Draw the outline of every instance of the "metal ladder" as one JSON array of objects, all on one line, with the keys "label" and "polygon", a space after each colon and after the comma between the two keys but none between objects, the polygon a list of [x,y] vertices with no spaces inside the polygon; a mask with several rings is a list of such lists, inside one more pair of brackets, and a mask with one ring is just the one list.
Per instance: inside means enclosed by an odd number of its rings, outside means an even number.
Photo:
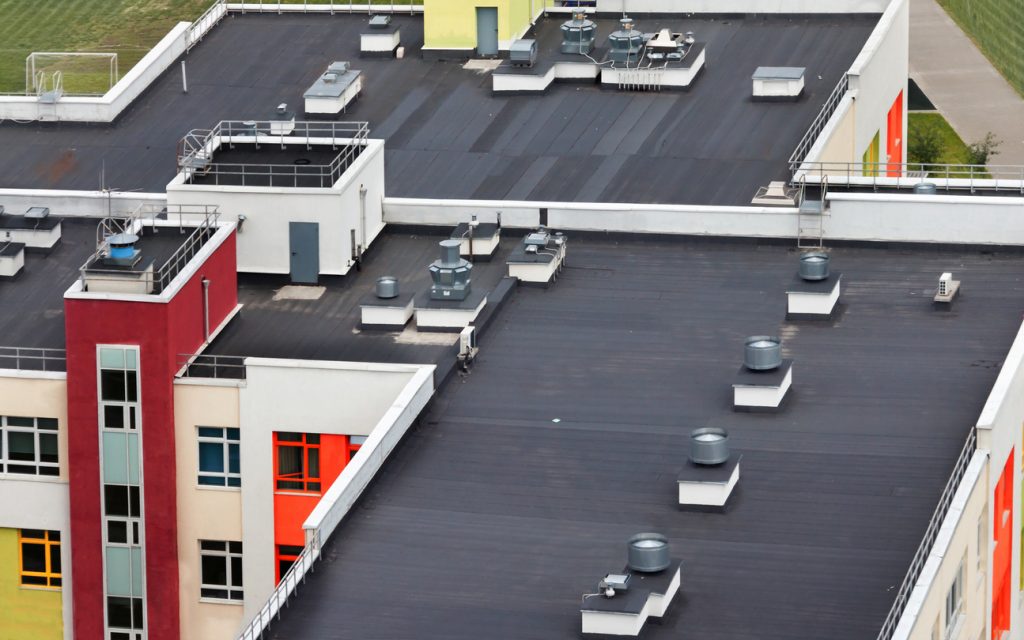
[{"label": "metal ladder", "polygon": [[827,175],[822,175],[820,187],[820,199],[808,199],[807,192],[806,176],[801,176],[799,189],[798,230],[797,237],[797,248],[802,249],[823,249],[823,220],[827,207],[827,197],[828,184]]}]

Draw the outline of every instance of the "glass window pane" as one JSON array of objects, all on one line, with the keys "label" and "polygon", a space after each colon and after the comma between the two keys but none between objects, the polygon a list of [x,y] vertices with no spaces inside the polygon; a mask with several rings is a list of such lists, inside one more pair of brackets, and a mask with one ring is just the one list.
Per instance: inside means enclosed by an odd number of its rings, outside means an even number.
[{"label": "glass window pane", "polygon": [[37,427],[42,430],[58,430],[58,420],[53,418],[37,418]]},{"label": "glass window pane", "polygon": [[277,480],[277,489],[285,491],[301,491],[305,490],[305,483],[301,481],[297,481]]},{"label": "glass window pane", "polygon": [[308,449],[309,467],[308,477],[316,479],[320,478],[319,449]]},{"label": "glass window pane", "polygon": [[31,585],[33,586],[38,585],[43,586],[47,586],[48,580],[45,576],[22,576],[21,581],[23,585]]},{"label": "glass window pane", "polygon": [[23,542],[21,546],[22,564],[22,571],[31,572],[46,572],[45,544],[27,543]]},{"label": "glass window pane", "polygon": [[294,561],[289,559],[279,559],[279,574],[280,578],[283,578],[292,565]]},{"label": "glass window pane", "polygon": [[317,482],[308,482],[306,489],[309,491],[314,491],[318,492],[321,491],[321,483]]},{"label": "glass window pane", "polygon": [[101,399],[109,401],[126,401],[125,388],[125,372],[113,370],[101,370]]},{"label": "glass window pane", "polygon": [[225,556],[203,555],[201,558],[202,584],[208,585],[227,586],[227,559]]},{"label": "glass window pane", "polygon": [[107,593],[116,596],[132,596],[131,557],[130,548],[108,546],[105,550],[106,558],[106,564],[105,568],[106,576]]},{"label": "glass window pane", "polygon": [[126,395],[127,402],[137,402],[137,373],[134,371],[129,371],[125,373]]},{"label": "glass window pane", "polygon": [[129,487],[130,513],[131,517],[141,517],[140,500],[140,491],[138,486]]},{"label": "glass window pane", "polygon": [[8,432],[8,459],[22,461],[35,461],[35,435],[32,433],[12,432]]},{"label": "glass window pane", "polygon": [[125,361],[124,368],[133,370],[138,368],[137,363],[137,353],[135,349],[125,349],[124,352]]},{"label": "glass window pane", "polygon": [[235,444],[228,444],[229,460],[229,464],[228,469],[230,473],[240,473],[240,456],[239,445]]},{"label": "glass window pane", "polygon": [[128,531],[127,522],[116,520],[107,521],[107,541],[113,543],[128,543]]},{"label": "glass window pane", "polygon": [[198,478],[198,484],[205,486],[225,486],[225,476],[218,476],[200,475]]},{"label": "glass window pane", "polygon": [[320,444],[320,434],[306,434],[306,442],[309,444]]},{"label": "glass window pane", "polygon": [[227,439],[238,442],[240,439],[240,428],[227,428],[226,431]]},{"label": "glass window pane", "polygon": [[201,588],[201,596],[203,597],[221,599],[227,599],[228,595],[228,591],[225,589]]},{"label": "glass window pane", "polygon": [[128,492],[128,487],[119,485],[104,485],[105,514],[110,515],[127,517],[129,515]]},{"label": "glass window pane", "polygon": [[202,427],[198,427],[198,433],[200,437],[221,438],[223,435],[223,428]]},{"label": "glass window pane", "polygon": [[132,578],[131,584],[132,588],[132,595],[137,596],[143,594],[143,589],[142,585],[143,579],[142,556],[142,548],[135,547],[130,549],[131,554]]},{"label": "glass window pane", "polygon": [[220,473],[224,473],[224,456],[223,445],[219,443],[207,442],[199,442],[199,468],[201,472]]},{"label": "glass window pane", "polygon": [[124,429],[124,415],[125,407],[118,405],[108,405],[103,407],[103,427],[111,429]]},{"label": "glass window pane", "polygon": [[241,487],[241,481],[240,477],[228,477],[227,480],[227,486],[234,487]]},{"label": "glass window pane", "polygon": [[231,586],[236,587],[242,587],[242,558],[237,556],[231,558]]},{"label": "glass window pane", "polygon": [[277,432],[277,441],[294,442],[301,442],[303,434],[299,433],[287,432]]},{"label": "glass window pane", "polygon": [[30,417],[25,417],[7,416],[7,425],[10,426],[31,427],[35,427],[34,419]]},{"label": "glass window pane", "polygon": [[139,456],[139,445],[138,434],[134,433],[126,433],[128,461],[127,459],[128,476],[127,483],[131,485],[137,485],[140,483],[139,474],[140,465]]},{"label": "glass window pane", "polygon": [[200,545],[201,550],[223,551],[227,548],[226,545],[227,543],[223,541],[219,541],[201,540]]},{"label": "glass window pane", "polygon": [[349,441],[350,445],[354,445],[359,446],[363,445],[367,439],[367,436],[349,436]]},{"label": "glass window pane", "polygon": [[283,545],[279,545],[278,552],[280,556],[292,556],[296,557],[302,553],[304,547],[300,546]]},{"label": "glass window pane", "polygon": [[50,573],[55,574],[61,574],[61,567],[60,544],[53,544],[49,545],[50,559]]},{"label": "glass window pane", "polygon": [[22,538],[28,538],[36,540],[45,540],[46,536],[46,530],[22,529],[21,534]]},{"label": "glass window pane", "polygon": [[227,543],[229,551],[234,554],[242,554],[242,542],[238,541],[231,541]]},{"label": "glass window pane", "polygon": [[132,598],[132,612],[133,622],[132,629],[144,629],[143,599],[139,598]]},{"label": "glass window pane", "polygon": [[278,446],[278,475],[283,476],[287,476],[302,477],[303,472],[302,447],[286,446]]},{"label": "glass window pane", "polygon": [[61,537],[59,531],[47,531],[50,540],[53,541],[60,541]]},{"label": "glass window pane", "polygon": [[126,434],[113,432],[102,432],[102,456],[103,478],[105,483],[121,485],[128,483],[128,467]]},{"label": "glass window pane", "polygon": [[56,434],[48,433],[43,433],[39,435],[40,451],[40,461],[54,463],[58,463],[58,440]]},{"label": "glass window pane", "polygon": [[119,348],[100,348],[100,368],[109,368],[120,369],[125,367],[125,354],[123,349]]}]

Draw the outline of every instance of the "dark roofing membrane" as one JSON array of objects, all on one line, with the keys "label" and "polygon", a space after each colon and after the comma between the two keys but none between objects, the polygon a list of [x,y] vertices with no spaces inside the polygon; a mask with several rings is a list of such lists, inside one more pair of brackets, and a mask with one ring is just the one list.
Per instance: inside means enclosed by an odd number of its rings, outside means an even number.
[{"label": "dark roofing membrane", "polygon": [[[481,352],[470,376],[449,382],[324,547],[323,558],[269,633],[278,640],[351,638],[540,639],[579,637],[581,594],[595,591],[598,579],[625,564],[627,537],[642,530],[662,532],[684,563],[681,590],[662,625],[647,623],[642,638],[787,639],[821,638],[861,640],[877,634],[967,435],[975,422],[1021,320],[1021,255],[929,249],[841,248],[832,250],[832,266],[843,271],[842,311],[835,322],[785,323],[785,290],[799,262],[793,249],[744,243],[687,242],[636,237],[611,240],[570,238],[568,267],[552,289],[518,288],[480,343]],[[725,514],[682,512],[677,505],[677,476],[687,456],[689,430],[705,426],[726,427],[733,449],[743,454],[741,477]],[[784,356],[795,359],[791,397],[781,414],[733,413],[731,384],[743,355],[743,338],[757,333],[782,336]],[[964,294],[949,311],[936,311],[930,301],[940,273],[950,270],[964,282]]]},{"label": "dark roofing membrane", "polygon": [[[188,94],[182,92],[180,65],[174,64],[111,125],[60,123],[0,124],[0,186],[18,188],[98,189],[103,173],[106,187],[161,192],[174,175],[176,142],[192,128],[208,129],[221,120],[263,119],[282,101],[302,114],[302,94],[332,61],[347,60],[364,73],[364,92],[339,119],[370,121],[370,137],[386,139],[387,195],[401,197],[748,205],[758,187],[788,176],[786,161],[837,82],[852,63],[877,21],[877,16],[792,16],[640,18],[638,29],[692,31],[707,45],[707,67],[690,92],[621,92],[587,84],[557,84],[544,96],[492,97],[490,74],[463,69],[460,62],[434,62],[421,59],[422,17],[394,16],[407,52],[404,60],[359,58],[359,33],[367,29],[366,15],[231,15],[222,21],[187,56]],[[807,67],[805,95],[796,103],[752,102],[750,75],[761,65]],[[537,36],[542,52],[557,46],[562,16],[540,21]],[[617,21],[601,19],[598,40],[601,47]]]}]

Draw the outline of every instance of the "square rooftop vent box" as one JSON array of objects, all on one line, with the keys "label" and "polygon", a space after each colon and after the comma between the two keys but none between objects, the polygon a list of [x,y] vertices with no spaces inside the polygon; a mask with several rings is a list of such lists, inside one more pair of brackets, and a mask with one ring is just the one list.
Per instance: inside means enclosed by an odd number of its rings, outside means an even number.
[{"label": "square rooftop vent box", "polygon": [[369,27],[377,29],[382,29],[387,28],[390,24],[392,19],[391,16],[385,15],[376,15],[371,18],[369,22]]}]

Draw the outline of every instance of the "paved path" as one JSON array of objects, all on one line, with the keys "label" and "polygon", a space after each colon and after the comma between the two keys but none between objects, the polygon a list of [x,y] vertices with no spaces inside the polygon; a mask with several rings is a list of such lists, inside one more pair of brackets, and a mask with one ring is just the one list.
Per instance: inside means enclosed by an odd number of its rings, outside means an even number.
[{"label": "paved path", "polygon": [[910,0],[910,75],[967,144],[981,139],[990,130],[1002,141],[997,155],[990,159],[990,164],[1024,165],[1024,101],[981,53],[974,44],[934,0]]}]

